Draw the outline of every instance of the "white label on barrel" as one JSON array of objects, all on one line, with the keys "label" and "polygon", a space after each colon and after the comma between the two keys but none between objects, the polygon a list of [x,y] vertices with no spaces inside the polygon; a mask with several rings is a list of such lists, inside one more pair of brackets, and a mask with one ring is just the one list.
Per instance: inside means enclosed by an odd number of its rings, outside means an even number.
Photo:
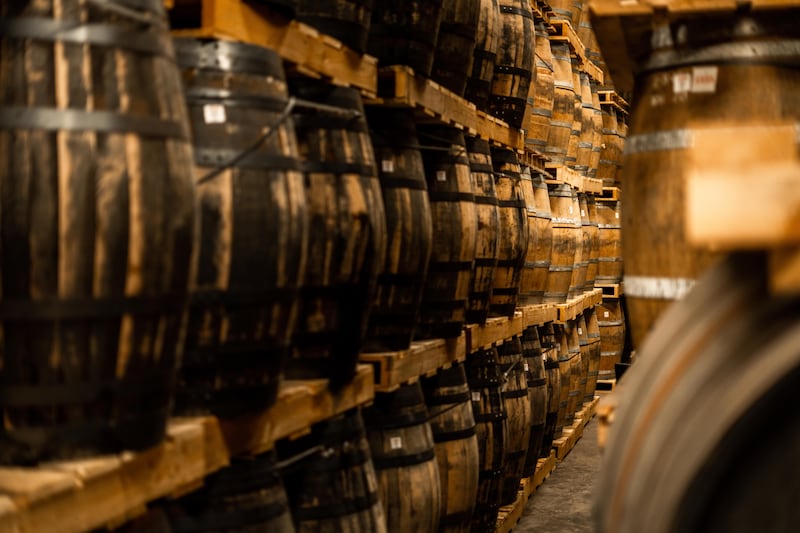
[{"label": "white label on barrel", "polygon": [[619,212],[615,212],[615,218],[618,219],[620,218]]},{"label": "white label on barrel", "polygon": [[604,314],[604,318],[608,318],[610,317],[610,313],[608,311],[604,311],[603,316]]},{"label": "white label on barrel", "polygon": [[567,207],[569,207],[569,213],[572,214],[573,214],[574,210],[573,212],[573,208],[571,205]]},{"label": "white label on barrel", "polygon": [[384,159],[381,164],[382,168],[382,171],[386,173],[393,173],[394,171],[394,161],[391,159]]},{"label": "white label on barrel", "polygon": [[686,93],[692,90],[692,74],[688,72],[680,72],[673,74],[672,78],[673,86],[673,92],[676,94]]},{"label": "white label on barrel", "polygon": [[524,371],[528,372],[529,370],[529,365],[526,361],[524,364]]},{"label": "white label on barrel", "polygon": [[447,181],[447,175],[446,171],[442,170],[438,170],[437,172],[436,170],[436,177],[437,181],[441,181],[442,182]]},{"label": "white label on barrel", "polygon": [[692,92],[697,93],[715,93],[717,84],[718,70],[718,66],[704,66],[702,67],[694,67],[692,73],[693,77],[692,86]]},{"label": "white label on barrel", "polygon": [[398,437],[391,437],[390,440],[390,449],[393,450],[401,449],[403,448],[403,444],[402,437],[396,436]]},{"label": "white label on barrel", "polygon": [[584,217],[586,216],[586,214],[585,210],[581,209],[581,216]]},{"label": "white label on barrel", "polygon": [[581,329],[580,326],[577,330],[579,335],[583,335],[582,327]]},{"label": "white label on barrel", "polygon": [[480,392],[473,391],[472,394],[472,401],[476,402],[480,402],[481,398],[481,396]]},{"label": "white label on barrel", "polygon": [[226,121],[226,114],[224,105],[218,104],[207,104],[203,106],[204,120],[206,124],[225,123]]}]

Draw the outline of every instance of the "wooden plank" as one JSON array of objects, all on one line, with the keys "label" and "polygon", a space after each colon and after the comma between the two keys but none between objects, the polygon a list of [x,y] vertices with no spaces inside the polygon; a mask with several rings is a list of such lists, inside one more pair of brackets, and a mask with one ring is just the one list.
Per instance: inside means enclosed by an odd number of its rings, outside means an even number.
[{"label": "wooden plank", "polygon": [[315,73],[337,84],[360,88],[368,97],[377,94],[377,59],[351,50],[337,40],[323,34],[309,26],[294,20],[290,21],[266,7],[238,0],[201,0],[197,7],[201,12],[201,28],[173,30],[175,36],[200,36],[241,41],[274,49],[283,59],[310,73]]},{"label": "wooden plank", "polygon": [[423,376],[431,376],[439,369],[449,367],[454,363],[464,361],[467,353],[467,335],[462,333],[458,338],[448,339],[436,339],[413,342],[411,347],[407,350],[394,352],[362,353],[359,360],[363,363],[373,365],[375,374],[374,378],[375,390],[382,392],[389,392],[396,389],[403,384],[412,382]]},{"label": "wooden plank", "polygon": [[574,319],[587,308],[593,307],[602,301],[603,293],[601,288],[596,288],[591,291],[586,291],[581,295],[568,301],[563,304],[556,304],[558,312],[558,317],[556,321],[560,323],[565,323],[566,321]]},{"label": "wooden plank", "polygon": [[519,490],[518,491],[517,498],[513,504],[507,506],[501,507],[498,513],[498,517],[495,531],[498,533],[508,533],[517,525],[523,514],[528,501],[528,497],[530,493],[527,489],[528,479],[523,479]]},{"label": "wooden plank", "polygon": [[583,176],[571,168],[561,165],[556,165],[551,163],[547,163],[545,169],[552,178],[544,180],[549,184],[567,184],[578,190],[582,191],[584,183],[583,180],[584,176]]},{"label": "wooden plank", "polygon": [[581,190],[586,193],[597,195],[602,194],[603,190],[603,179],[584,177],[583,176]]},{"label": "wooden plank", "polygon": [[624,283],[612,284],[600,284],[596,283],[594,288],[599,288],[602,292],[603,298],[619,298],[624,292]]},{"label": "wooden plank", "polygon": [[696,127],[691,130],[693,141],[686,156],[688,165],[685,213],[687,238],[692,245],[728,250],[769,248],[800,243],[800,173],[800,159],[797,148],[798,128],[794,121],[778,124],[764,124],[730,127]]},{"label": "wooden plank", "polygon": [[582,435],[586,425],[596,413],[599,397],[595,396],[593,400],[585,405],[576,413],[574,423],[569,427],[564,429],[564,435],[553,442],[553,447],[558,461],[561,462],[568,455]]},{"label": "wooden plank", "polygon": [[235,421],[221,421],[220,423],[226,443],[232,454],[256,454],[270,450],[278,440],[300,434],[306,431],[314,424],[355,407],[368,403],[374,398],[374,377],[372,365],[360,364],[354,378],[347,384],[335,391],[329,390],[327,380],[322,379],[298,381],[286,380],[282,386],[279,403],[263,413],[240,418]]},{"label": "wooden plank", "polygon": [[611,90],[603,90],[598,92],[601,106],[610,106],[626,115],[628,115],[630,111],[630,104],[615,91]]},{"label": "wooden plank", "polygon": [[621,192],[620,188],[616,187],[603,187],[601,195],[596,198],[596,201],[600,201],[615,202],[621,200]]},{"label": "wooden plank", "polygon": [[486,348],[501,341],[507,340],[514,336],[521,335],[525,327],[522,311],[517,310],[513,318],[501,317],[489,318],[485,325],[472,324],[467,326],[467,347],[468,353],[472,353],[483,348]]},{"label": "wooden plank", "polygon": [[533,476],[529,479],[526,487],[529,491],[529,498],[533,496],[538,489],[555,469],[557,464],[555,451],[551,449],[550,454],[547,458],[538,460],[536,470]]},{"label": "wooden plank", "polygon": [[603,85],[604,81],[603,71],[587,58],[586,48],[569,21],[563,20],[550,20],[551,33],[550,37],[551,41],[567,42],[572,52],[577,58],[581,66],[582,70],[601,85]]},{"label": "wooden plank", "polygon": [[[114,527],[144,511],[148,502],[169,495],[184,485],[194,485],[209,473],[227,464],[228,458],[225,449],[207,450],[207,431],[216,429],[203,418],[178,420],[170,423],[167,437],[163,443],[143,452],[100,457],[75,461],[52,463],[29,469],[0,469],[1,491],[16,503],[16,512],[0,514],[0,532],[13,523],[14,531],[25,532],[52,531],[54,524],[58,524],[58,532],[73,532],[86,531],[105,526]],[[222,444],[220,437],[216,442],[218,446]]]},{"label": "wooden plank", "polygon": [[366,100],[367,105],[392,105],[416,108],[423,118],[452,125],[463,129],[468,133],[520,152],[524,149],[525,136],[521,130],[511,127],[501,120],[477,109],[475,105],[436,83],[422,76],[417,76],[408,66],[390,66],[379,69],[378,98]]},{"label": "wooden plank", "polygon": [[523,329],[532,326],[538,326],[557,320],[558,316],[558,310],[555,304],[534,304],[536,305],[525,306],[518,309],[522,312],[523,318]]}]

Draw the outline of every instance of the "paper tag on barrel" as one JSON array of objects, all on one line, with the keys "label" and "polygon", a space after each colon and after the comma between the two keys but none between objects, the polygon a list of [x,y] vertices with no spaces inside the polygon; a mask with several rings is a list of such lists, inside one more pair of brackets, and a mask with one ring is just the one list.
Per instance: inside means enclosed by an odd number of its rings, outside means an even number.
[{"label": "paper tag on barrel", "polygon": [[798,124],[786,122],[778,124],[769,124],[692,128],[690,145],[687,152],[686,200],[685,207],[687,240],[697,246],[723,250],[750,249],[766,249],[800,242],[800,159],[798,155]]}]

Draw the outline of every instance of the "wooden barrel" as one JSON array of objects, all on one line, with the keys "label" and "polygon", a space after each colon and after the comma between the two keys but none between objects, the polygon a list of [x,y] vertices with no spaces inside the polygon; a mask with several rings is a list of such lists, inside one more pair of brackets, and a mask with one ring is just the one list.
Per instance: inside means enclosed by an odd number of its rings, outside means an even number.
[{"label": "wooden barrel", "polygon": [[603,124],[603,119],[600,100],[598,83],[594,79],[590,79],[591,106],[592,116],[592,149],[590,158],[589,167],[587,175],[591,178],[597,178],[598,168],[603,146],[602,134]]},{"label": "wooden barrel", "polygon": [[601,335],[597,315],[597,311],[595,307],[589,307],[584,312],[584,316],[586,324],[586,331],[588,347],[588,369],[586,386],[584,390],[583,403],[591,402],[594,398],[598,376],[601,353]]},{"label": "wooden barrel", "polygon": [[368,107],[367,117],[378,167],[387,227],[386,258],[377,279],[377,295],[370,314],[363,351],[385,351],[402,350],[409,347],[419,316],[423,289],[433,245],[432,218],[422,157],[412,111],[380,107]]},{"label": "wooden barrel", "polygon": [[566,20],[572,22],[573,11],[572,10],[572,4],[577,0],[550,0],[549,4],[552,10],[551,15],[553,19],[560,20]]},{"label": "wooden barrel", "polygon": [[498,202],[499,228],[497,237],[498,243],[498,258],[490,303],[490,314],[512,317],[516,308],[519,292],[520,277],[528,246],[528,220],[525,202],[519,185],[521,168],[516,153],[508,149],[491,147],[492,158]]},{"label": "wooden barrel", "polygon": [[580,79],[581,103],[581,129],[578,141],[578,146],[576,170],[582,175],[588,177],[592,158],[593,143],[595,135],[594,111],[590,80],[588,74],[584,71],[580,71],[579,75]]},{"label": "wooden barrel", "polygon": [[619,138],[617,130],[618,126],[617,113],[616,109],[609,105],[601,105],[601,112],[602,123],[601,136],[601,143],[602,147],[598,163],[597,178],[602,179],[604,187],[612,187],[617,186],[617,172],[621,162],[621,156]]},{"label": "wooden barrel", "polygon": [[573,27],[577,34],[580,41],[584,46],[586,57],[591,60],[599,51],[599,47],[596,36],[591,23],[590,11],[588,8],[588,3],[584,1],[580,12],[580,16],[578,20],[573,20]]},{"label": "wooden barrel", "polygon": [[571,375],[569,341],[564,324],[559,324],[554,327],[556,345],[557,349],[560,380],[560,386],[558,398],[558,408],[557,417],[554,434],[554,438],[558,439],[562,436],[566,417],[570,389]]},{"label": "wooden barrel", "polygon": [[490,113],[506,122],[513,127],[519,128],[523,124],[528,95],[535,66],[534,59],[535,38],[533,17],[528,0],[500,0],[499,41],[490,94],[489,109]]},{"label": "wooden barrel", "polygon": [[463,364],[457,364],[449,368],[441,370],[433,377],[423,379],[422,384],[429,413],[439,470],[441,491],[441,515],[439,531],[451,533],[468,532],[477,499],[479,468],[479,450],[470,392]]},{"label": "wooden barrel", "polygon": [[434,449],[434,441],[425,400],[420,383],[415,382],[388,393],[376,393],[373,405],[364,409],[363,414],[373,462],[378,482],[380,496],[386,515],[387,531],[400,533],[409,531],[432,532],[438,531],[441,509],[441,489],[439,469]]},{"label": "wooden barrel", "polygon": [[552,241],[551,260],[548,272],[547,283],[544,294],[544,301],[550,303],[562,303],[566,302],[571,283],[578,240],[575,222],[575,214],[572,199],[574,193],[571,187],[565,184],[549,186],[549,195],[552,218]]},{"label": "wooden barrel", "polygon": [[427,0],[423,2],[409,2],[402,0],[380,0],[373,7],[367,49],[368,53],[378,58],[380,65],[408,65],[418,74],[428,77],[431,73],[442,16],[444,0]]},{"label": "wooden barrel", "polygon": [[[631,117],[630,134],[626,139],[621,181],[627,186],[622,200],[623,254],[625,259],[626,295],[633,346],[639,346],[658,317],[672,302],[683,297],[697,276],[720,258],[720,254],[690,246],[686,239],[684,222],[685,182],[693,167],[687,155],[691,149],[694,129],[709,125],[736,128],[781,121],[796,121],[800,116],[800,103],[796,98],[800,82],[800,71],[796,68],[799,55],[794,41],[777,39],[765,36],[780,21],[766,17],[760,20],[737,19],[735,23],[727,19],[717,18],[709,21],[708,31],[694,22],[686,27],[686,57],[671,48],[653,55],[637,83],[637,96]],[[657,80],[666,75],[683,79],[687,76],[699,77],[701,73],[708,73],[707,84],[684,91],[682,87],[661,87]],[[753,32],[726,40],[730,34],[738,32],[734,24],[749,28],[755,24]],[[772,98],[760,98],[759,94],[772,94]],[[663,100],[663,105],[653,105],[659,99]]]},{"label": "wooden barrel", "polygon": [[554,96],[552,116],[545,152],[554,165],[564,165],[566,161],[567,151],[569,145],[575,109],[575,86],[573,81],[569,45],[565,42],[551,42],[554,71],[553,77],[554,89]]},{"label": "wooden barrel", "polygon": [[597,283],[610,284],[619,284],[622,280],[623,267],[622,248],[621,207],[620,201],[602,199],[596,203],[599,238],[599,248]]},{"label": "wooden barrel", "polygon": [[479,450],[479,482],[478,495],[472,521],[472,531],[493,531],[496,526],[503,480],[503,466],[505,462],[509,433],[506,409],[502,394],[505,381],[499,363],[499,355],[496,348],[492,347],[468,354],[466,368],[468,382],[471,390],[473,411],[477,426],[476,431]]},{"label": "wooden barrel", "polygon": [[585,222],[582,218],[582,230],[588,232],[589,240],[589,254],[584,291],[590,291],[594,289],[599,267],[600,245],[599,223],[597,213],[597,204],[594,195],[590,194],[585,194],[586,204],[586,213]]},{"label": "wooden barrel", "polygon": [[555,94],[553,57],[547,27],[543,21],[538,21],[535,26],[535,74],[528,93],[527,122],[523,126],[527,133],[525,143],[528,148],[544,153],[546,149],[553,112]]},{"label": "wooden barrel", "polygon": [[532,183],[531,173],[529,167],[523,166],[522,169],[520,183],[520,190],[525,201],[528,221],[528,244],[522,270],[520,276],[518,304],[522,305],[526,305],[533,302],[536,298],[536,288],[535,284],[536,268],[536,257],[539,246],[537,232],[535,195]]},{"label": "wooden barrel", "polygon": [[572,204],[575,221],[575,230],[577,242],[571,281],[568,293],[568,298],[571,299],[581,295],[584,287],[588,266],[589,255],[591,252],[591,244],[588,233],[583,231],[585,215],[585,209],[581,209],[580,194],[573,190]]},{"label": "wooden barrel", "polygon": [[249,531],[274,531],[278,533],[295,533],[287,496],[276,463],[275,453],[271,452],[252,457],[232,458],[229,465],[205,478],[202,487],[167,505],[167,514],[172,533]]},{"label": "wooden barrel", "polygon": [[466,138],[466,145],[469,158],[470,169],[475,196],[475,207],[477,218],[477,235],[474,267],[467,305],[466,323],[484,324],[489,314],[489,307],[497,264],[498,250],[499,216],[498,203],[490,147],[486,140],[471,136]]},{"label": "wooden barrel", "polygon": [[535,172],[532,178],[535,211],[533,222],[536,226],[536,238],[534,247],[535,251],[533,263],[533,271],[530,275],[528,288],[524,299],[521,303],[526,305],[531,304],[538,304],[544,302],[544,294],[550,269],[553,240],[553,232],[548,189],[545,179],[540,172]]},{"label": "wooden barrel", "polygon": [[581,72],[580,63],[576,60],[571,61],[571,71],[574,91],[573,98],[572,116],[570,134],[564,164],[570,168],[577,171],[579,165],[578,158],[579,146],[582,133],[583,121],[583,100],[581,84]]},{"label": "wooden barrel", "polygon": [[146,448],[162,441],[174,390],[177,348],[184,334],[186,305],[195,240],[196,201],[188,121],[183,94],[162,3],[134,3],[134,10],[149,21],[147,25],[104,9],[54,8],[47,2],[3,3],[0,43],[0,87],[4,93],[0,114],[0,200],[2,223],[0,265],[2,338],[0,464],[29,463]]},{"label": "wooden barrel", "polygon": [[[644,530],[660,533],[671,531],[790,531],[800,516],[794,496],[800,487],[796,449],[800,442],[800,417],[794,408],[800,377],[800,306],[796,295],[769,296],[767,253],[734,253],[700,279],[688,296],[668,309],[639,350],[642,355],[624,376],[625,387],[606,448],[595,506],[598,531],[627,533]],[[658,487],[658,502],[644,496]]]},{"label": "wooden barrel", "polygon": [[[274,51],[248,44],[180,38],[174,41],[191,122],[200,214],[198,264],[174,412],[184,415],[212,413],[225,419],[264,409],[274,402],[294,331],[300,298],[299,290],[306,268],[308,226],[305,195],[292,119],[275,126],[279,132],[248,153],[249,149],[262,134],[264,124],[276,124],[288,103],[288,93],[281,59]],[[221,120],[210,120],[209,110],[217,110]],[[221,67],[227,58],[237,58],[227,67]],[[280,248],[264,244],[282,242]],[[235,161],[242,152],[248,156]]]},{"label": "wooden barrel", "polygon": [[466,307],[471,286],[477,239],[477,219],[471,173],[463,134],[455,128],[444,126],[420,126],[419,131],[424,146],[423,157],[432,215],[433,239],[436,244],[433,249],[423,293],[423,302],[417,331],[420,338],[458,337],[466,320]]},{"label": "wooden barrel", "polygon": [[297,19],[318,29],[324,34],[334,37],[350,48],[363,53],[366,49],[374,0],[298,0]]},{"label": "wooden barrel", "polygon": [[277,443],[279,458],[290,465],[282,469],[282,478],[290,503],[292,516],[297,533],[309,533],[321,531],[373,531],[383,533],[387,531],[384,510],[379,494],[378,482],[371,458],[370,448],[360,410],[354,409],[312,426],[310,434],[296,439],[285,439]]},{"label": "wooden barrel", "polygon": [[432,67],[431,78],[459,96],[463,96],[466,88],[468,78],[472,72],[474,63],[473,52],[475,48],[481,8],[481,0],[444,0],[443,5],[442,18]]},{"label": "wooden barrel", "polygon": [[498,349],[500,365],[506,379],[502,395],[507,415],[508,437],[504,466],[503,482],[501,492],[501,505],[512,505],[517,498],[517,494],[524,470],[528,446],[530,442],[531,422],[532,415],[528,392],[527,376],[524,368],[525,360],[522,350],[521,337],[515,336],[503,343]]},{"label": "wooden barrel", "polygon": [[309,79],[296,81],[293,90],[296,97],[337,110],[301,108],[293,115],[306,183],[307,206],[310,222],[309,250],[299,327],[294,337],[295,349],[288,363],[286,374],[291,379],[328,378],[337,383],[348,381],[354,373],[375,294],[378,273],[385,263],[386,247],[386,221],[381,188],[361,99],[357,90]]},{"label": "wooden barrel", "polygon": [[567,401],[564,419],[564,427],[572,426],[576,413],[583,401],[583,389],[580,382],[582,374],[582,363],[580,341],[578,333],[578,320],[568,320],[564,326],[564,331],[567,344],[567,365],[566,370],[562,361],[560,361],[561,365],[562,378],[567,372],[569,375],[569,380]]},{"label": "wooden barrel", "polygon": [[546,369],[538,330],[534,325],[525,329],[522,338],[522,345],[528,384],[528,398],[531,408],[531,420],[530,439],[526,453],[525,464],[523,471],[523,477],[531,477],[535,472],[538,459],[543,453],[543,445],[548,407],[548,395]]},{"label": "wooden barrel", "polygon": [[601,304],[597,305],[598,319],[598,324],[600,332],[601,348],[598,379],[607,380],[615,379],[615,363],[621,363],[625,342],[625,319],[620,300],[616,298],[604,298]]},{"label": "wooden barrel", "polygon": [[489,103],[489,99],[499,44],[500,11],[498,0],[481,0],[480,3],[478,24],[476,34],[476,43],[472,55],[473,66],[467,82],[464,95],[466,99],[476,104],[479,109],[487,111]]},{"label": "wooden barrel", "polygon": [[540,457],[546,458],[552,445],[554,438],[558,438],[560,434],[556,435],[557,420],[560,406],[561,380],[559,361],[560,345],[556,333],[560,328],[549,323],[539,327],[540,341],[544,362],[547,384],[547,409],[544,432]]},{"label": "wooden barrel", "polygon": [[588,333],[588,325],[586,319],[585,311],[576,317],[576,327],[578,335],[579,347],[581,357],[579,387],[579,393],[577,403],[577,409],[579,410],[584,402],[585,392],[588,386],[590,361],[591,357]]}]

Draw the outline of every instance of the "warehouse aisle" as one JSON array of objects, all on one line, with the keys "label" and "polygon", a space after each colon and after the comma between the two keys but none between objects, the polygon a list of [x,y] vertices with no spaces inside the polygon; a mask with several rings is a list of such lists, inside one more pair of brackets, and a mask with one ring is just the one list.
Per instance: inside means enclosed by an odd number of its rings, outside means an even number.
[{"label": "warehouse aisle", "polygon": [[594,531],[591,513],[594,484],[600,468],[601,455],[597,443],[597,434],[598,422],[596,416],[587,425],[581,438],[571,452],[549,477],[528,502],[525,512],[517,526],[513,529],[514,533],[589,533]]}]

